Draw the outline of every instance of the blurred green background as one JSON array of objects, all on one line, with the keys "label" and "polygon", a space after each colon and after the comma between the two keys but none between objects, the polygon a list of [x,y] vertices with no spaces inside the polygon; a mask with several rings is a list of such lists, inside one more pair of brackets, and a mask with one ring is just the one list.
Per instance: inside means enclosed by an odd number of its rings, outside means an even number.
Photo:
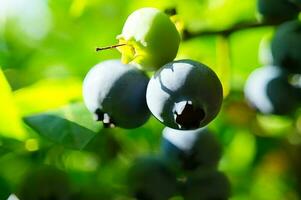
[{"label": "blurred green background", "polygon": [[[38,169],[45,165],[52,166],[65,172],[70,182],[68,188],[72,193],[87,194],[83,199],[129,199],[124,181],[127,168],[136,157],[151,154],[159,154],[163,126],[152,117],[146,125],[134,130],[114,129],[102,129],[102,125],[94,122],[82,102],[81,87],[84,76],[93,65],[106,59],[121,58],[118,50],[111,50],[95,53],[95,47],[117,44],[116,36],[120,33],[127,16],[136,9],[148,6],[159,8],[163,11],[172,8],[177,10],[176,20],[179,27],[191,33],[205,32],[210,33],[182,40],[177,59],[188,58],[197,60],[206,64],[216,71],[222,81],[226,96],[222,110],[218,116],[210,125],[223,146],[223,156],[218,168],[229,177],[232,187],[232,200],[254,199],[259,200],[289,200],[300,199],[301,191],[301,155],[301,118],[298,114],[289,117],[263,116],[251,109],[245,101],[242,90],[247,77],[251,71],[267,62],[267,51],[266,43],[274,31],[275,26],[267,26],[238,30],[228,35],[214,34],[240,24],[257,22],[256,0],[163,0],[159,1],[137,0],[17,0],[0,0],[0,188],[0,199],[7,199],[10,194],[16,194],[23,190],[30,191],[31,180],[27,178],[32,170]],[[27,179],[30,183],[24,190]]]}]

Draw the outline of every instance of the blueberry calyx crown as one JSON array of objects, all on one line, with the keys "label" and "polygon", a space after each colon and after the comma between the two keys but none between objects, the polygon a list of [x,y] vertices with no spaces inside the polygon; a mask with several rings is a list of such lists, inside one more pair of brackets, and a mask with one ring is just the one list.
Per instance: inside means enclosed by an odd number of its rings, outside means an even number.
[{"label": "blueberry calyx crown", "polygon": [[192,102],[190,101],[181,101],[183,102],[176,103],[175,106],[174,117],[175,121],[179,127],[179,128],[186,129],[194,129],[199,128],[201,121],[205,118],[205,114],[204,110],[198,107],[193,106]]},{"label": "blueberry calyx crown", "polygon": [[108,114],[109,113],[105,113],[103,112],[99,109],[98,108],[95,112],[95,113],[97,117],[97,121],[102,121],[105,128],[113,128],[117,126],[114,123],[112,119]]}]

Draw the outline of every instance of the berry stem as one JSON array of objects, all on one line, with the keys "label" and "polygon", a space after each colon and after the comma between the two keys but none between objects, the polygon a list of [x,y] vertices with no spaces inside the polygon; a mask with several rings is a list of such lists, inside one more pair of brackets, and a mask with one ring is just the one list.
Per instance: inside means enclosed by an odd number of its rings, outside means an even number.
[{"label": "berry stem", "polygon": [[114,49],[118,47],[126,45],[127,44],[117,44],[115,45],[103,47],[98,47],[97,46],[96,51],[101,51],[110,49]]}]

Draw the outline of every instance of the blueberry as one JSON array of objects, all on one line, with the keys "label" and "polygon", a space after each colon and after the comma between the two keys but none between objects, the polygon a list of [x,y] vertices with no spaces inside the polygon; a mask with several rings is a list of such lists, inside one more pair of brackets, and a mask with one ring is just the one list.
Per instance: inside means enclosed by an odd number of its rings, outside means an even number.
[{"label": "blueberry", "polygon": [[292,73],[301,73],[301,22],[296,20],[296,21],[287,22],[279,26],[279,27],[271,43],[272,55],[274,59],[274,64],[284,68],[285,69]]},{"label": "blueberry", "polygon": [[292,112],[299,106],[300,102],[300,89],[292,86],[288,81],[288,74],[280,68],[275,66],[266,66],[257,69],[251,73],[246,83],[244,91],[245,96],[249,103],[257,109],[264,114],[274,114],[283,115],[288,114]]},{"label": "blueberry", "polygon": [[299,10],[296,5],[295,5],[288,0],[258,0],[257,3],[258,12],[261,14],[263,22],[264,21],[265,21],[273,23],[277,23],[287,21],[287,20],[296,19],[298,15],[299,11]]},{"label": "blueberry", "polygon": [[122,33],[116,38],[119,40],[119,44],[127,44],[116,48],[121,52],[122,56],[122,63],[129,63],[133,64],[137,67],[144,70],[156,70],[165,64],[171,61],[175,58],[177,54],[180,41],[180,36],[177,30],[175,24],[171,20],[168,15],[161,11],[155,8],[140,8],[132,13],[127,19],[122,30]]},{"label": "blueberry", "polygon": [[173,196],[176,192],[177,188],[176,178],[174,174],[170,170],[164,162],[158,158],[150,157],[145,157],[135,160],[133,166],[129,169],[128,176],[128,183],[131,195],[136,198],[140,200],[166,200]]},{"label": "blueberry", "polygon": [[118,60],[109,60],[98,64],[90,70],[85,78],[83,85],[83,93],[84,101],[87,107],[96,117],[98,121],[103,121],[104,125],[108,127],[115,126],[115,125],[124,128],[135,128],[142,125],[148,120],[150,113],[147,107],[145,97],[147,85],[149,78],[133,66],[123,64]]},{"label": "blueberry", "polygon": [[148,106],[153,115],[166,126],[176,129],[190,130],[205,126],[216,117],[221,107],[223,96],[222,85],[216,74],[208,67],[196,61],[190,60],[180,60],[178,61],[171,62],[165,65],[158,71],[157,71],[148,84],[146,96]]},{"label": "blueberry", "polygon": [[34,169],[27,174],[21,184],[19,194],[17,195],[20,199],[25,200],[64,200],[69,199],[71,192],[70,182],[68,177],[66,173],[53,167],[48,166],[45,166]]},{"label": "blueberry", "polygon": [[231,188],[230,183],[227,177],[223,173],[216,171],[206,171],[192,177],[189,177],[184,185],[183,196],[185,200],[225,200],[229,199],[231,192]]},{"label": "blueberry", "polygon": [[173,166],[179,166],[178,169],[193,170],[201,167],[208,168],[216,168],[218,162],[221,157],[221,147],[218,141],[214,135],[206,128],[202,128],[194,130],[185,131],[172,129],[167,127],[163,131],[162,151],[164,159]]}]

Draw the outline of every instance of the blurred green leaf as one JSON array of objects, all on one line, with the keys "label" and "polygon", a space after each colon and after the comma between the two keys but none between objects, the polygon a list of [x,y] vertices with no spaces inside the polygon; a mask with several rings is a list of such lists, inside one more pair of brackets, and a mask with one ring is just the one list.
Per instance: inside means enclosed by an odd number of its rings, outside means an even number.
[{"label": "blurred green leaf", "polygon": [[217,38],[216,45],[216,51],[217,67],[216,72],[220,79],[223,87],[223,94],[225,98],[229,93],[230,91],[230,86],[231,76],[230,78],[231,71],[230,52],[229,42],[227,37],[222,36],[218,36]]},{"label": "blurred green leaf", "polygon": [[101,130],[102,126],[100,122],[94,120],[93,115],[91,114],[83,103],[75,103],[60,108],[60,109],[55,110],[48,112],[61,117],[68,120],[80,125],[96,133],[97,133]]},{"label": "blurred green leaf", "polygon": [[54,109],[72,102],[80,100],[82,95],[81,88],[81,81],[77,79],[73,78],[67,79],[49,79],[43,80],[35,84],[25,88],[23,88],[14,92],[14,98],[19,108],[22,115],[27,115],[40,112],[44,112],[49,110]]},{"label": "blurred green leaf", "polygon": [[116,139],[118,138],[114,135],[117,135],[121,133],[119,132],[114,131],[114,129],[102,129],[99,134],[96,135],[89,143],[84,149],[84,151],[91,152],[92,152],[97,155],[98,158],[104,163],[108,163],[112,160],[116,159],[123,149],[122,150],[122,146],[120,143],[120,139]]},{"label": "blurred green leaf", "polygon": [[263,157],[261,161],[255,168],[254,173],[252,179],[252,185],[250,185],[250,199],[257,199],[268,200],[272,199],[277,200],[281,200],[285,199],[294,200],[300,199],[292,189],[294,183],[288,173],[288,158],[285,152],[281,149],[277,149],[270,152]]},{"label": "blurred green leaf", "polygon": [[227,147],[227,148],[224,153],[224,155],[221,161],[221,167],[223,170],[230,171],[233,173],[240,173],[240,172],[245,170],[250,166],[253,161],[255,157],[256,151],[256,139],[253,134],[252,134],[246,130],[238,130],[234,136],[234,137],[231,142]]},{"label": "blurred green leaf", "polygon": [[0,157],[10,152],[11,151],[1,146],[0,147]]},{"label": "blurred green leaf", "polygon": [[207,37],[203,37],[197,38],[182,42],[180,46],[178,54],[176,59],[191,59],[196,60],[205,64],[212,68],[215,71],[217,71],[216,64],[216,37],[214,36],[205,36]]},{"label": "blurred green leaf", "polygon": [[184,0],[178,0],[177,3],[178,12],[183,18],[186,24],[187,29],[191,31],[197,31],[206,29],[215,30],[219,30],[226,29],[236,23],[244,21],[255,21],[255,15],[256,1],[252,0],[246,0],[242,1],[238,0],[192,0],[188,2]]},{"label": "blurred green leaf", "polygon": [[63,145],[70,148],[81,149],[85,147],[92,138],[94,138],[97,133],[100,129],[100,124],[95,122],[90,114],[83,104],[74,104],[52,112],[31,116],[24,118],[24,121],[39,134],[48,138],[55,142]]},{"label": "blurred green leaf", "polygon": [[20,152],[24,151],[24,142],[19,141],[19,140],[8,138],[2,137],[4,138],[0,138],[0,157],[1,157],[9,153],[16,152]]},{"label": "blurred green leaf", "polygon": [[11,194],[11,190],[6,180],[4,180],[1,176],[0,179],[0,199],[6,200],[9,196]]},{"label": "blurred green leaf", "polygon": [[10,86],[5,77],[1,69],[0,67],[0,100],[1,98],[0,108],[1,112],[0,113],[0,135],[7,137],[24,140],[26,137],[26,133],[23,128],[22,123],[21,117],[17,108],[14,101]]},{"label": "blurred green leaf", "polygon": [[63,154],[63,159],[64,165],[67,169],[71,170],[87,172],[91,172],[96,171],[97,168],[99,164],[98,160],[97,160],[95,155],[84,151],[68,151]]},{"label": "blurred green leaf", "polygon": [[48,138],[55,142],[71,148],[82,149],[96,134],[90,130],[70,121],[54,115],[46,114],[41,114],[43,115],[38,115],[25,118],[25,122],[39,134]]},{"label": "blurred green leaf", "polygon": [[274,30],[270,27],[260,28],[250,29],[233,33],[230,38],[231,46],[231,69],[232,75],[231,84],[232,88],[240,90],[244,87],[244,83],[250,74],[253,70],[260,66],[259,58],[258,55],[258,51],[260,47],[260,44],[262,40],[266,35],[271,33]]},{"label": "blurred green leaf", "polygon": [[258,114],[257,116],[257,120],[260,126],[263,130],[264,132],[264,136],[277,137],[285,136],[286,135],[292,130],[293,130],[293,121],[288,117],[272,115],[267,116]]}]

